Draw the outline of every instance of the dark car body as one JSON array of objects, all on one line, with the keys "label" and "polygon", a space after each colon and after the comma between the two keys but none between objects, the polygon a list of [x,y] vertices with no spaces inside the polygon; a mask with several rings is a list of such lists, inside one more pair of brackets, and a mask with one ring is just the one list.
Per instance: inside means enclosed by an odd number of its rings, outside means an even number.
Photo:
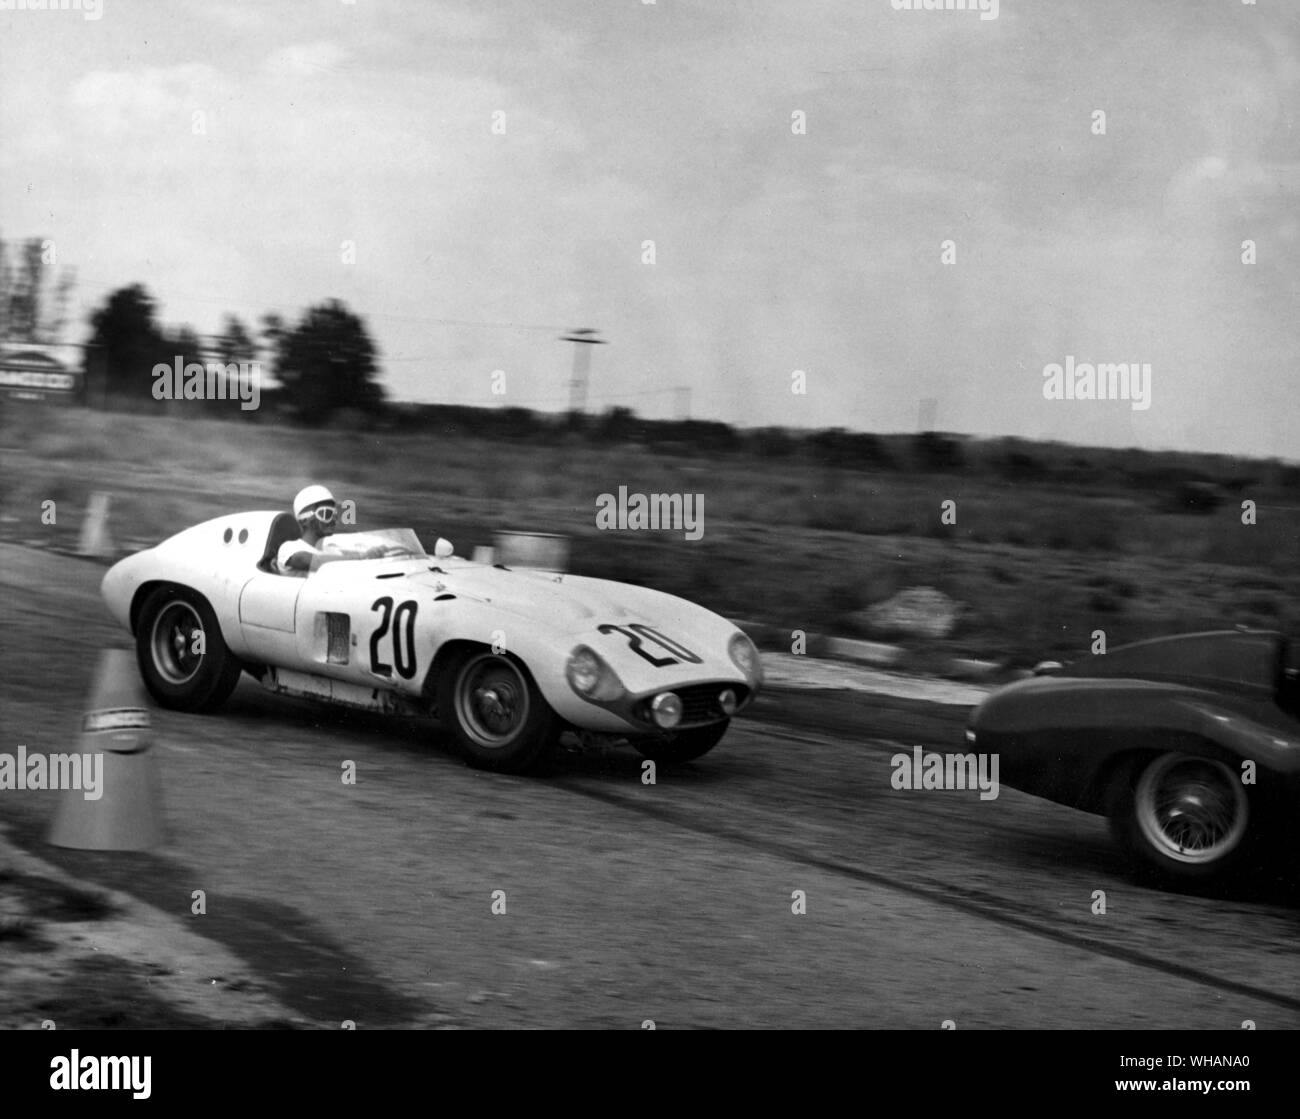
[{"label": "dark car body", "polygon": [[1240,629],[1161,638],[1125,646],[1061,666],[996,691],[974,710],[967,733],[968,749],[998,754],[1003,784],[1082,810],[1117,817],[1130,810],[1134,784],[1152,759],[1170,757],[1206,760],[1215,772],[1229,771],[1241,779],[1253,834],[1286,814],[1300,799],[1300,685],[1295,644],[1278,632]]}]

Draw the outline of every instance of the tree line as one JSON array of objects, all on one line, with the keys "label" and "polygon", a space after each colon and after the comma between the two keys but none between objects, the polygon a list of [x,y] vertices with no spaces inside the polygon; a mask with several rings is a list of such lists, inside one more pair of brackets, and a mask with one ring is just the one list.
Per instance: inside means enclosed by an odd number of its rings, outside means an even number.
[{"label": "tree line", "polygon": [[[224,315],[219,333],[206,343],[188,326],[170,330],[158,323],[155,300],[142,285],[134,284],[114,291],[92,315],[86,371],[95,371],[110,400],[130,402],[152,399],[154,366],[214,362],[227,366],[257,362],[262,373],[272,374],[279,386],[262,388],[262,401],[304,423],[319,425],[345,409],[372,415],[384,407],[384,392],[378,381],[377,351],[364,321],[340,300],[329,300],[304,310],[296,323],[287,323],[276,313],[265,314],[253,328],[234,315]],[[214,414],[230,416],[229,408],[209,402]]]},{"label": "tree line", "polygon": [[[378,354],[364,321],[339,300],[328,300],[303,310],[295,323],[268,312],[253,327],[231,313],[224,316],[219,334],[205,341],[189,326],[169,327],[159,322],[156,301],[138,282],[114,290],[90,316],[91,336],[84,352],[87,380],[102,390],[89,401],[97,406],[155,408],[153,368],[158,365],[256,362],[279,383],[261,388],[264,417],[285,417],[311,426],[336,421],[355,428],[440,434],[546,445],[560,439],[595,445],[634,446],[687,456],[748,455],[766,460],[794,458],[834,469],[880,472],[967,473],[1015,483],[1137,487],[1171,494],[1173,508],[1205,512],[1245,486],[1261,484],[1289,494],[1300,488],[1300,465],[1201,453],[1094,448],[1008,437],[982,440],[942,432],[880,434],[842,429],[737,428],[718,420],[649,420],[624,407],[609,407],[603,414],[538,412],[522,407],[485,407],[387,402],[379,379]],[[36,237],[10,246],[0,237],[0,344],[65,342],[67,307],[75,277],[71,270],[58,271],[53,243]],[[210,413],[229,420],[256,418],[223,402],[195,402],[184,414]]]},{"label": "tree line", "polygon": [[[384,408],[384,393],[379,381],[378,353],[364,321],[339,300],[328,300],[305,309],[296,322],[287,322],[277,313],[267,313],[252,327],[233,314],[224,315],[218,335],[204,340],[190,325],[170,327],[159,321],[156,300],[141,283],[114,289],[89,316],[90,335],[82,351],[88,402],[101,407],[146,407],[154,404],[155,366],[258,363],[260,373],[273,375],[278,386],[264,386],[261,399],[275,411],[309,424],[323,423],[342,410],[371,416]],[[9,244],[0,236],[0,343],[12,348],[26,344],[56,345],[68,342],[67,308],[77,278],[71,269],[59,270],[55,242],[37,236]],[[231,415],[224,402],[196,400],[185,412]]]}]

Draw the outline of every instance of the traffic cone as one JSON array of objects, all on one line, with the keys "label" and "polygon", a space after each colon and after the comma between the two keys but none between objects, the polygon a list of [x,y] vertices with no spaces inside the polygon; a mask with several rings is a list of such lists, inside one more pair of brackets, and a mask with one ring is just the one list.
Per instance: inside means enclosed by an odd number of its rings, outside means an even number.
[{"label": "traffic cone", "polygon": [[48,833],[48,842],[55,846],[99,850],[145,850],[159,845],[163,836],[161,780],[152,744],[151,721],[133,655],[123,650],[104,650],[100,656],[79,744],[85,774],[87,757],[103,759],[97,765],[100,783],[92,800],[87,789],[63,789]]},{"label": "traffic cone", "polygon": [[115,550],[108,528],[108,514],[111,494],[97,491],[91,494],[89,506],[83,523],[76,554],[83,556],[102,558],[115,556]]}]

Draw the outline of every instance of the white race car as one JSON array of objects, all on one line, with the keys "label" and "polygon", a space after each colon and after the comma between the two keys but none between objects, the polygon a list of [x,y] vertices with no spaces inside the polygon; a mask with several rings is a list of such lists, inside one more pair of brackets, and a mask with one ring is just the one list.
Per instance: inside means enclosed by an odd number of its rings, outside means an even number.
[{"label": "white race car", "polygon": [[[646,756],[664,763],[699,758],[720,741],[733,715],[751,701],[762,682],[761,660],[751,640],[731,622],[682,598],[613,581],[474,563],[455,556],[443,539],[430,557],[409,528],[367,533],[363,543],[384,545],[384,557],[322,564],[306,575],[279,573],[274,562],[280,545],[299,536],[295,518],[286,512],[258,511],[211,519],[115,564],[103,579],[102,592],[111,613],[135,635],[140,671],[151,694],[162,706],[194,711],[214,709],[229,697],[244,670],[273,691],[397,715],[436,716],[449,728],[471,765],[517,773],[537,764],[564,730],[626,738]],[[329,538],[346,549],[350,533]]]}]

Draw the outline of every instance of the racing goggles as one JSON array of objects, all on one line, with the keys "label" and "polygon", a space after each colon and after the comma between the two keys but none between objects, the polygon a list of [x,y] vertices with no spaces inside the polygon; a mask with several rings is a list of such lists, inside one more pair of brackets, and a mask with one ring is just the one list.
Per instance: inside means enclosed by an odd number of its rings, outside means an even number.
[{"label": "racing goggles", "polygon": [[337,515],[337,506],[331,503],[321,505],[304,512],[301,519],[305,520],[314,517],[321,523],[327,525],[333,523]]}]

